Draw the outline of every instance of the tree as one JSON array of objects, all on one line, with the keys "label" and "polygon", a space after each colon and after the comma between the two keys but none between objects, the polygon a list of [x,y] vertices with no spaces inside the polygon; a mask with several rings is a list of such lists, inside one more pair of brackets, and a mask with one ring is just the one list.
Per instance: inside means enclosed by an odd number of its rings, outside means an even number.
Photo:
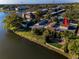
[{"label": "tree", "polygon": [[79,30],[79,22],[75,31],[75,34],[76,36]]},{"label": "tree", "polygon": [[51,40],[50,39],[52,35],[51,31],[50,31],[47,29],[46,29],[43,34],[44,38],[45,39],[47,43],[51,43]]},{"label": "tree", "polygon": [[40,17],[43,15],[40,14],[42,14],[40,10],[37,10],[35,14]]},{"label": "tree", "polygon": [[51,15],[47,13],[44,17],[46,19],[50,19],[51,17]]},{"label": "tree", "polygon": [[40,19],[42,16],[42,12],[40,10],[36,10],[38,11],[35,11],[35,17],[37,20],[41,20]]},{"label": "tree", "polygon": [[69,53],[68,47],[69,43],[69,40],[67,39],[66,38],[65,43],[63,46],[64,50],[65,53]]},{"label": "tree", "polygon": [[43,34],[44,37],[48,36],[49,34],[50,36],[49,31],[50,30],[45,30]]},{"label": "tree", "polygon": [[38,29],[36,28],[32,30],[34,34],[35,33],[37,35],[42,35],[44,31],[43,27],[42,29]]},{"label": "tree", "polygon": [[3,22],[5,23],[5,26],[4,27],[8,29],[13,30],[19,29],[23,20],[22,18],[18,16],[14,13],[15,14],[11,14],[7,16],[6,17]]},{"label": "tree", "polygon": [[75,57],[78,56],[79,56],[78,54],[79,52],[79,40],[74,40],[70,42],[68,46],[69,52],[72,56],[72,59],[74,55]]}]

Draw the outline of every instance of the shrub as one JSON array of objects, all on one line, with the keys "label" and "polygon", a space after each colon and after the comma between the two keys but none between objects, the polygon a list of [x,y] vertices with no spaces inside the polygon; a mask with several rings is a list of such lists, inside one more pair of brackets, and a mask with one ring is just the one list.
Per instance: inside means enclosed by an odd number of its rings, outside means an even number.
[{"label": "shrub", "polygon": [[79,53],[79,40],[77,41],[78,40],[74,40],[70,41],[70,43],[68,44],[68,48],[71,54],[73,55],[73,52],[75,54]]},{"label": "shrub", "polygon": [[44,31],[43,35],[45,39],[48,43],[55,42],[61,42],[62,41],[61,37],[62,39],[61,34],[60,32],[59,32],[46,30],[47,31]]},{"label": "shrub", "polygon": [[38,35],[42,35],[44,31],[44,29],[34,29],[32,30],[34,34]]}]

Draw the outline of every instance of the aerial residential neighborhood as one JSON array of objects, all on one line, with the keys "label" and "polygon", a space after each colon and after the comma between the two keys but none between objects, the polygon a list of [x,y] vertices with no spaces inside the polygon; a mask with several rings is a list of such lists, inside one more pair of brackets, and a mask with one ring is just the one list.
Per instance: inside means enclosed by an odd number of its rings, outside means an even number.
[{"label": "aerial residential neighborhood", "polygon": [[[79,54],[78,56],[78,47],[79,45],[77,43],[79,42],[78,38],[79,40],[79,23],[78,14],[74,14],[78,11],[76,11],[77,9],[75,8],[79,5],[74,4],[70,4],[68,5],[53,5],[55,6],[51,5],[42,5],[42,7],[39,6],[41,5],[34,6],[36,5],[32,6],[30,5],[28,9],[25,9],[28,7],[22,7],[23,8],[21,9],[20,9],[21,7],[19,9],[21,10],[24,10],[24,12],[21,11],[20,13],[15,11],[19,10],[17,9],[16,8],[14,12],[13,12],[4,19],[5,26],[3,26],[17,34],[18,35],[25,38],[38,44],[48,48],[49,50],[52,46],[53,47],[52,50],[55,49],[55,51],[59,52],[59,53],[64,55],[65,56],[69,58],[74,58],[75,55],[75,58],[78,58]],[[34,7],[32,9],[33,10],[29,10],[30,7]],[[38,9],[34,8],[35,7],[38,7]],[[8,20],[13,20],[9,22]],[[73,54],[74,51],[74,56]],[[48,46],[50,47],[47,47]]]},{"label": "aerial residential neighborhood", "polygon": [[[1,4],[0,7],[0,48],[0,59],[79,59],[79,3],[75,3],[77,2],[73,3],[55,3],[37,4],[39,3],[33,4],[17,4],[19,3],[13,4]],[[31,2],[31,3],[36,1],[35,0]],[[41,0],[40,1],[40,3],[42,3]],[[49,2],[48,0],[47,2]],[[63,2],[62,0],[61,2]],[[21,3],[23,3],[22,1]],[[52,0],[51,1],[52,3]]]}]

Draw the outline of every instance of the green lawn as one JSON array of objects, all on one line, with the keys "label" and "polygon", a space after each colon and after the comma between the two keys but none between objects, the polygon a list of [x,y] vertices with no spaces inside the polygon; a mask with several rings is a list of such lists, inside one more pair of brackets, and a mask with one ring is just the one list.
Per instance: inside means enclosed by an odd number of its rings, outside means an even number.
[{"label": "green lawn", "polygon": [[19,31],[21,32],[14,32],[17,34],[30,40],[38,42],[44,44],[45,42],[44,37],[40,35],[36,35],[29,31],[28,32],[24,31],[23,32]]},{"label": "green lawn", "polygon": [[57,43],[49,43],[49,44],[54,46],[58,48],[61,48],[63,46]]}]

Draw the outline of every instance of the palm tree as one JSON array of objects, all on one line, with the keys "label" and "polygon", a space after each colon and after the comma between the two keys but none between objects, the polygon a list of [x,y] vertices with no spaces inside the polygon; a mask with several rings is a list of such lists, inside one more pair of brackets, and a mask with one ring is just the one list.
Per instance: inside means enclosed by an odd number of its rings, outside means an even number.
[{"label": "palm tree", "polygon": [[42,18],[42,12],[40,10],[36,10],[38,11],[35,11],[35,17],[37,20],[41,20],[39,19]]},{"label": "palm tree", "polygon": [[75,35],[77,35],[79,30],[79,22],[75,31]]},{"label": "palm tree", "polygon": [[48,13],[43,17],[46,19],[50,19],[51,17],[52,16]]}]

